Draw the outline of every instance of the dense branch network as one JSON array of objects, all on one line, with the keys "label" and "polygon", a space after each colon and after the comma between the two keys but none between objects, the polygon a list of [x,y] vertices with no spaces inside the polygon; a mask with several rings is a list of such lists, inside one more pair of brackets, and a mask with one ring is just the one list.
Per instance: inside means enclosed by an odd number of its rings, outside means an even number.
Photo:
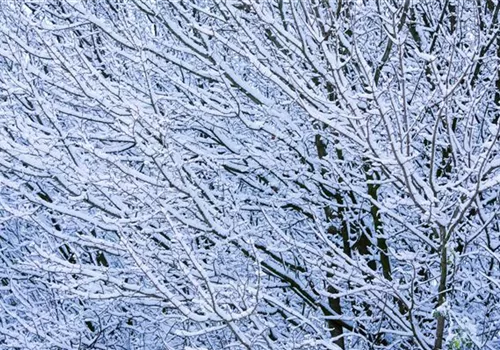
[{"label": "dense branch network", "polygon": [[320,0],[276,1],[53,1],[6,2],[0,9],[0,346],[21,349],[390,349],[496,349],[499,345],[499,291],[500,75],[499,4],[492,1],[324,1]]}]

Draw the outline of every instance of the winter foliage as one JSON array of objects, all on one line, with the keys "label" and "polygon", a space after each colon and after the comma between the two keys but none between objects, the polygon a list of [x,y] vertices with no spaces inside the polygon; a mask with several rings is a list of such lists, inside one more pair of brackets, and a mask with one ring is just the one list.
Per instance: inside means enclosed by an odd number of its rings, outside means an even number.
[{"label": "winter foliage", "polygon": [[0,349],[183,349],[187,350],[232,349],[306,350],[311,349],[500,349],[500,2],[491,0],[80,0],[3,1],[0,6]]}]

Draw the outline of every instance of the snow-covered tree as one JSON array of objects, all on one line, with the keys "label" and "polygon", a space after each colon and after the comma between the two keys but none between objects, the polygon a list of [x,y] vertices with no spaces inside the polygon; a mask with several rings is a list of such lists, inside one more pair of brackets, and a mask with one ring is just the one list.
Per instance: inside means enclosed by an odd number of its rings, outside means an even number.
[{"label": "snow-covered tree", "polygon": [[500,345],[500,47],[499,2],[482,0],[259,0],[51,0],[1,2],[0,17],[0,348],[27,349],[497,349]]}]

